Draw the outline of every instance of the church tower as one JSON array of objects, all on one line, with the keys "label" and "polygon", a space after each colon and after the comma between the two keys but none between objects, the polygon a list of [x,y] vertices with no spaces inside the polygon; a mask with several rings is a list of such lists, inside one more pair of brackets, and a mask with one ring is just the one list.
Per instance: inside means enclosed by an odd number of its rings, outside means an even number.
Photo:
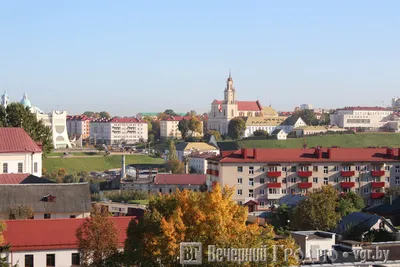
[{"label": "church tower", "polygon": [[6,91],[5,91],[3,95],[1,97],[1,105],[5,108],[7,108],[7,106],[9,103],[9,97]]},{"label": "church tower", "polygon": [[235,89],[233,86],[233,80],[231,76],[231,72],[229,72],[229,76],[227,80],[227,85],[224,92],[224,100],[225,104],[234,104],[236,100],[235,97]]}]

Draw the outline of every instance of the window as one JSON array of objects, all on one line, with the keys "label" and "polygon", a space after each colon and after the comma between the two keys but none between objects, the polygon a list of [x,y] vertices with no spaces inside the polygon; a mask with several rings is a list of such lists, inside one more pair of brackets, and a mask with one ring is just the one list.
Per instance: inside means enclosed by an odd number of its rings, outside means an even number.
[{"label": "window", "polygon": [[309,171],[309,167],[307,166],[301,166],[300,169],[300,171]]},{"label": "window", "polygon": [[282,167],[282,171],[285,172],[287,171],[287,167],[285,166],[286,167]]},{"label": "window", "polygon": [[281,189],[282,194],[287,194],[287,190],[285,189]]},{"label": "window", "polygon": [[287,183],[287,178],[283,178],[282,181],[282,183]]},{"label": "window", "polygon": [[328,185],[329,181],[330,180],[326,177],[325,176],[323,183],[324,185]]},{"label": "window", "polygon": [[388,166],[385,166],[385,171],[390,171],[390,166],[386,165]]},{"label": "window", "polygon": [[242,201],[237,201],[238,206],[239,205],[242,205]]},{"label": "window", "polygon": [[265,202],[264,201],[260,201],[259,204],[260,207],[264,207],[265,206]]},{"label": "window", "polygon": [[263,189],[260,190],[260,195],[264,195],[265,194],[265,190]]},{"label": "window", "polygon": [[328,174],[329,170],[328,171],[328,166],[324,166],[323,174],[324,172],[324,174]]},{"label": "window", "polygon": [[70,218],[76,218],[76,215],[70,215]]},{"label": "window", "polygon": [[237,181],[238,184],[242,184],[242,178],[238,178]]},{"label": "window", "polygon": [[47,254],[46,257],[46,266],[49,267],[55,267],[55,254]]},{"label": "window", "polygon": [[254,186],[254,179],[253,178],[249,178],[249,186]]},{"label": "window", "polygon": [[260,184],[264,184],[265,183],[265,179],[264,178],[260,178]]},{"label": "window", "polygon": [[395,183],[396,185],[400,185],[400,177],[396,177],[395,179]]},{"label": "window", "polygon": [[390,182],[390,177],[386,177],[386,182]]},{"label": "window", "polygon": [[398,174],[400,173],[400,166],[396,166],[395,169],[395,173]]},{"label": "window", "polygon": [[313,166],[313,170],[314,172],[318,172],[318,166]]},{"label": "window", "polygon": [[3,163],[3,173],[8,173],[8,163]]},{"label": "window", "polygon": [[291,168],[291,172],[296,172],[296,168],[297,170],[296,166],[292,166]]},{"label": "window", "polygon": [[254,197],[254,190],[253,189],[249,189],[249,197]]},{"label": "window", "polygon": [[238,172],[243,172],[243,167],[242,166],[238,166],[237,169]]},{"label": "window", "polygon": [[314,177],[313,179],[313,183],[318,183],[318,177]]},{"label": "window", "polygon": [[76,265],[76,266],[80,266],[80,254],[78,253],[72,253],[71,256],[71,261],[73,266]]},{"label": "window", "polygon": [[159,193],[162,193],[163,192],[162,188],[159,188]]},{"label": "window", "polygon": [[44,219],[51,219],[51,214],[47,213],[44,214]]},{"label": "window", "polygon": [[269,182],[272,183],[277,183],[277,178],[269,178]]},{"label": "window", "polygon": [[172,189],[170,187],[169,192],[170,193],[172,193]]},{"label": "window", "polygon": [[38,162],[34,162],[34,173],[37,173],[38,171]]},{"label": "window", "polygon": [[366,176],[364,176],[362,180],[365,182],[369,182],[369,178]]},{"label": "window", "polygon": [[346,177],[345,179],[344,177],[344,181],[347,182],[351,182],[351,178],[350,177]]},{"label": "window", "polygon": [[343,193],[347,193],[351,192],[351,189],[349,188],[345,188],[341,190],[343,190]]},{"label": "window", "polygon": [[355,169],[356,171],[360,171],[361,167],[362,166],[357,165],[356,167],[355,165]]},{"label": "window", "polygon": [[254,167],[249,167],[249,174],[252,175],[254,174]]},{"label": "window", "polygon": [[260,167],[259,171],[262,172],[266,171],[265,170],[265,168],[264,167]]},{"label": "window", "polygon": [[333,171],[339,171],[339,166],[334,166]]},{"label": "window", "polygon": [[276,188],[269,188],[268,191],[269,194],[279,194],[280,193],[280,189]]},{"label": "window", "polygon": [[350,166],[343,166],[343,171],[350,171],[351,170]]},{"label": "window", "polygon": [[307,193],[307,189],[300,189],[300,193],[303,195],[305,195]]},{"label": "window", "polygon": [[269,167],[268,171],[271,172],[276,172],[277,171],[277,167],[275,166],[273,167]]},{"label": "window", "polygon": [[296,193],[296,189],[291,189],[291,193],[292,195]]},{"label": "window", "polygon": [[290,180],[291,183],[296,183],[296,177],[291,177]]},{"label": "window", "polygon": [[27,254],[29,255],[25,255],[25,267],[34,267],[34,256],[31,254]]},{"label": "window", "polygon": [[369,192],[369,188],[368,187],[364,187],[363,190],[364,194],[368,194]]},{"label": "window", "polygon": [[237,195],[242,195],[242,189],[238,189],[237,191]]},{"label": "window", "polygon": [[339,178],[338,177],[334,177],[334,182],[337,183],[339,182]]},{"label": "window", "polygon": [[19,162],[21,163],[18,163],[18,173],[23,173],[23,163]]},{"label": "window", "polygon": [[359,194],[357,193],[359,193],[359,188],[355,188],[355,193]]}]

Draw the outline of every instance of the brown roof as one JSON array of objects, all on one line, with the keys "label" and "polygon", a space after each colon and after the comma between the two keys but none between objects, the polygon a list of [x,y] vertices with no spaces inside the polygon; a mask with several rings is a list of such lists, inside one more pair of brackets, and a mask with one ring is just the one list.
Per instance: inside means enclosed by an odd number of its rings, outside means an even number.
[{"label": "brown roof", "polygon": [[25,131],[23,128],[6,127],[8,128],[0,128],[0,153],[24,152],[33,152],[37,153],[42,152],[41,148],[39,147]]},{"label": "brown roof", "polygon": [[160,184],[181,185],[189,185],[187,184],[194,185],[201,185],[205,183],[206,179],[206,175],[204,174],[157,174],[154,181],[154,184]]},{"label": "brown roof", "polygon": [[2,185],[21,184],[32,184],[51,183],[55,183],[51,181],[50,180],[32,175],[28,173],[11,173],[9,174],[0,174],[0,184]]}]

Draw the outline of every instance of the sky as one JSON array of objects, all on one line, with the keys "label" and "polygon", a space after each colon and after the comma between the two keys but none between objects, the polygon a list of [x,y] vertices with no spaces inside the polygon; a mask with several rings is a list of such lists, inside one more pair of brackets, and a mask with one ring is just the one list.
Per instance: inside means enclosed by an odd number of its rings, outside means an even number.
[{"label": "sky", "polygon": [[67,110],[69,114],[78,114],[87,110],[98,111],[105,110],[116,116],[132,116],[140,112],[156,112],[171,108],[177,112],[195,111],[208,112],[213,99],[222,99],[228,73],[231,69],[238,100],[258,100],[264,105],[272,104],[276,110],[287,111],[307,102],[315,107],[330,108],[354,105],[373,106],[389,105],[393,96],[400,96],[400,1],[344,0],[243,1],[229,0],[175,1],[95,0],[46,1],[36,0],[0,0],[0,94],[6,89],[12,101],[20,101],[25,91],[33,104],[46,111]]}]

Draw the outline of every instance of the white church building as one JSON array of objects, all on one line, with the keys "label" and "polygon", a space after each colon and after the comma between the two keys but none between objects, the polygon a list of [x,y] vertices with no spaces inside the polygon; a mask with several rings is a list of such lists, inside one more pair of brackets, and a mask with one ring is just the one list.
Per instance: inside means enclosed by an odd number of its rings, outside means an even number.
[{"label": "white church building", "polygon": [[[68,137],[67,128],[67,111],[53,111],[50,113],[45,113],[37,107],[33,106],[28,98],[26,92],[20,102],[25,108],[29,108],[31,112],[36,115],[37,120],[42,120],[45,125],[51,128],[53,137],[52,139],[54,148],[61,148],[72,147]],[[1,97],[1,105],[6,108],[9,103],[10,105],[10,99],[6,91]]]},{"label": "white church building", "polygon": [[228,130],[228,125],[231,119],[238,116],[243,117],[249,117],[262,116],[263,109],[259,101],[236,101],[236,90],[233,85],[233,80],[230,73],[229,75],[226,87],[224,91],[224,100],[214,100],[211,104],[211,112],[209,113],[208,128],[210,130],[216,130],[223,134],[227,134]]}]

